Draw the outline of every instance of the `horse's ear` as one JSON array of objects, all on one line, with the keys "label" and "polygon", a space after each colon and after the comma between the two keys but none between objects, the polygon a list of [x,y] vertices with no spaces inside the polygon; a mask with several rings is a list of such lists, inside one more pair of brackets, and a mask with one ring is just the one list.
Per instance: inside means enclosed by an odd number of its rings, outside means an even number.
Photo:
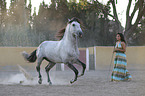
[{"label": "horse's ear", "polygon": [[68,23],[69,22],[72,20],[68,19]]}]

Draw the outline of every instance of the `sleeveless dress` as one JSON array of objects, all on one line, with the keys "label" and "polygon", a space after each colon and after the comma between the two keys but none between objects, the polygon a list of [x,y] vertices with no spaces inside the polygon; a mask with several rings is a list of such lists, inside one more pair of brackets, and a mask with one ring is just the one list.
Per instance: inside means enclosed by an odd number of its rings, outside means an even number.
[{"label": "sleeveless dress", "polygon": [[[131,80],[132,77],[131,76],[126,68],[127,64],[126,55],[124,52],[118,51],[117,51],[115,56],[114,63],[115,64],[114,67],[111,77],[111,81],[124,81]],[[119,43],[117,45],[117,42],[115,48],[119,48],[122,49],[122,47],[121,42]]]}]

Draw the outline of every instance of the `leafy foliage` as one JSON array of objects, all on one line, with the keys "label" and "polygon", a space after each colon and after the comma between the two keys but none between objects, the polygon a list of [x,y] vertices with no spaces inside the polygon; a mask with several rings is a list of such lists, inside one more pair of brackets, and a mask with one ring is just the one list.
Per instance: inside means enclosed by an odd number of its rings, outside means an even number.
[{"label": "leafy foliage", "polygon": [[[65,27],[67,23],[68,19],[73,18],[71,17],[76,17],[82,20],[83,24],[82,26],[84,33],[84,37],[79,41],[80,45],[79,47],[100,46],[107,46],[114,45],[115,37],[118,27],[115,22],[108,19],[108,14],[110,14],[110,2],[111,0],[106,4],[108,5],[104,5],[100,3],[96,0],[90,0],[93,2],[89,2],[86,0],[79,0],[79,3],[76,2],[76,0],[69,0],[70,2],[66,0],[52,0],[52,2],[50,6],[46,5],[44,1],[40,4],[39,8],[39,12],[37,16],[36,14],[36,10],[35,8],[34,13],[35,14],[31,15],[32,9],[31,0],[29,0],[29,3],[27,7],[26,2],[26,0],[11,0],[11,2],[10,9],[6,9],[6,4],[5,0],[1,0],[5,3],[0,3],[1,7],[2,6],[0,14],[2,14],[0,20],[1,20],[0,35],[0,45],[3,46],[37,46],[42,42],[45,40],[56,40],[55,36],[56,32]],[[139,43],[139,40],[137,41],[138,36],[143,35],[145,34],[139,33],[144,30],[143,28],[143,24],[142,22],[142,26],[136,29],[137,30],[136,35],[132,35],[136,41],[134,44],[138,44],[142,45],[142,43]]]}]

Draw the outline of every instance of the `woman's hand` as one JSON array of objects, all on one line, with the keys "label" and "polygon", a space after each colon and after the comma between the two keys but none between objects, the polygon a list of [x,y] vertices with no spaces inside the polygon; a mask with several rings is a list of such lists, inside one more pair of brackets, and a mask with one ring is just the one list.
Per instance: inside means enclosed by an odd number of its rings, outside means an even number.
[{"label": "woman's hand", "polygon": [[118,48],[114,48],[113,53],[118,51],[119,49]]}]

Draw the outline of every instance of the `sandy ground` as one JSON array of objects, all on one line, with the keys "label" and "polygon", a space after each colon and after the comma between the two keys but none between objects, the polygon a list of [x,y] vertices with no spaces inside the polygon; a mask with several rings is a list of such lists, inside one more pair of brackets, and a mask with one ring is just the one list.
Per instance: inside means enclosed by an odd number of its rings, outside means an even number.
[{"label": "sandy ground", "polygon": [[[67,71],[51,71],[51,78],[53,85],[48,85],[46,81],[46,75],[47,74],[43,73],[43,84],[41,85],[37,84],[37,74],[35,71],[31,72],[28,72],[34,77],[35,77],[33,81],[26,80],[22,73],[16,72],[11,72],[13,71],[7,72],[6,71],[4,72],[0,71],[0,96],[145,96],[145,67],[144,69],[137,70],[139,69],[130,69],[129,71],[133,78],[132,81],[128,82],[110,82],[109,79],[110,79],[109,74],[112,73],[106,70],[87,71],[84,76],[80,77],[74,84],[70,84],[69,82],[74,76],[73,72],[71,70]],[[22,80],[24,80],[24,83],[22,84],[18,83]]]}]

